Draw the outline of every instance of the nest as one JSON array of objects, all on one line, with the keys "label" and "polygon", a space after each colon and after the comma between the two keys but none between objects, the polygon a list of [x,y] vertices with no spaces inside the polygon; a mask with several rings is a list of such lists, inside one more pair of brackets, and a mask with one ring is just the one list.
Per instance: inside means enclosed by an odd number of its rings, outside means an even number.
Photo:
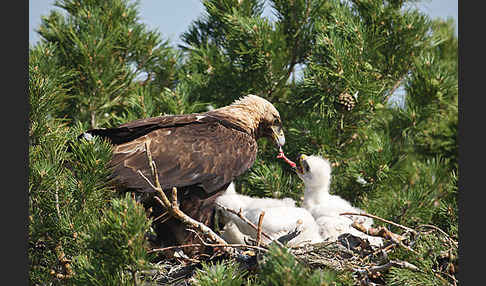
[{"label": "nest", "polygon": [[[186,215],[178,208],[176,187],[172,191],[172,195],[170,199],[165,195],[158,182],[156,166],[148,153],[149,162],[155,179],[154,185],[141,174],[156,191],[156,198],[169,214],[178,219],[194,233],[200,242],[186,245],[179,245],[150,250],[149,252],[161,254],[162,259],[153,265],[154,269],[140,273],[142,277],[161,285],[193,285],[195,271],[202,268],[202,263],[208,263],[220,261],[231,261],[238,264],[241,269],[247,270],[251,273],[259,269],[265,255],[273,244],[285,249],[301,263],[311,268],[327,268],[342,272],[348,271],[352,273],[357,285],[385,285],[384,276],[393,268],[404,268],[411,271],[432,275],[444,285],[457,285],[458,259],[458,243],[440,228],[432,225],[420,225],[414,229],[370,214],[350,213],[344,213],[340,215],[353,215],[369,217],[400,229],[400,233],[393,232],[384,226],[373,228],[367,228],[355,221],[351,225],[358,230],[368,235],[381,237],[384,243],[379,246],[371,245],[368,240],[349,234],[342,234],[337,240],[288,248],[284,245],[299,234],[298,229],[272,242],[268,245],[261,240],[262,236],[269,237],[262,230],[261,224],[263,213],[260,217],[259,224],[255,225],[249,221],[239,212],[229,209],[225,209],[236,214],[251,226],[257,230],[257,239],[246,244],[229,244],[210,228]],[[439,251],[441,253],[435,253],[436,260],[433,269],[426,265],[417,264],[418,260],[414,261],[399,260],[391,258],[397,252],[410,252],[403,257],[413,257],[424,251],[428,254]],[[202,248],[211,249],[211,253],[199,253],[190,257],[185,254],[183,248]]]},{"label": "nest", "polygon": [[[347,272],[351,273],[357,285],[386,285],[384,277],[393,267],[433,275],[444,285],[457,285],[458,282],[456,278],[458,268],[457,253],[458,244],[443,231],[433,225],[421,225],[416,230],[408,228],[401,234],[392,233],[383,227],[368,230],[368,233],[379,235],[384,239],[384,244],[378,247],[369,244],[368,240],[349,234],[342,234],[338,240],[287,248],[284,241],[274,241],[269,245],[261,244],[257,247],[257,241],[250,241],[248,245],[236,245],[228,244],[224,247],[215,243],[213,255],[204,254],[188,257],[176,246],[170,247],[171,250],[178,249],[179,251],[172,252],[172,257],[164,259],[153,265],[155,270],[143,276],[148,277],[158,285],[193,285],[196,270],[201,269],[203,263],[212,263],[224,261],[232,263],[237,263],[239,268],[250,273],[255,273],[264,262],[264,258],[272,244],[278,244],[287,249],[299,262],[312,269],[330,269],[340,272]],[[429,269],[413,261],[398,260],[390,258],[396,252],[402,251],[416,253],[412,246],[431,239],[439,240],[446,251],[439,254],[434,269]],[[284,239],[290,239],[299,233],[297,232]],[[202,242],[207,247],[212,243]],[[170,249],[166,248],[162,252]]]}]

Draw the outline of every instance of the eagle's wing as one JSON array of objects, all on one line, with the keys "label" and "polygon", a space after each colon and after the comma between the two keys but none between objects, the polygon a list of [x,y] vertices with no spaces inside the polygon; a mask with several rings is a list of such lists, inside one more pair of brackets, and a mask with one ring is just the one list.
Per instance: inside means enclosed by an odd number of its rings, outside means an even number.
[{"label": "eagle's wing", "polygon": [[139,170],[148,178],[153,181],[145,149],[146,143],[158,168],[159,180],[163,189],[169,189],[173,187],[181,187],[193,185],[200,185],[208,194],[220,189],[249,168],[253,163],[256,157],[257,149],[256,141],[249,134],[230,128],[228,124],[222,124],[220,120],[196,114],[193,115],[169,116],[143,120],[139,120],[112,129],[97,129],[105,130],[105,134],[87,131],[94,135],[100,135],[110,138],[115,145],[119,142],[114,148],[111,164],[115,181],[125,187],[148,191],[152,189],[137,172]]},{"label": "eagle's wing", "polygon": [[[91,135],[104,137],[109,139],[112,143],[117,145],[129,142],[154,130],[161,128],[166,128],[185,125],[188,124],[193,124],[198,122],[198,118],[204,117],[198,114],[190,114],[188,115],[175,115],[163,116],[140,119],[123,124],[115,128],[110,128],[92,129],[85,132]],[[83,133],[77,138],[80,138],[85,134]]]}]

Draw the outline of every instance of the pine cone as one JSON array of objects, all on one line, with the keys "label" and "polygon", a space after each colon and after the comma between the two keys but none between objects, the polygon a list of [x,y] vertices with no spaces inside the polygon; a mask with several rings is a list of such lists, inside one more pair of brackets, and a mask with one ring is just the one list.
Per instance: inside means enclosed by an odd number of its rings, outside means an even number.
[{"label": "pine cone", "polygon": [[338,97],[338,102],[343,105],[345,106],[348,111],[354,108],[354,107],[356,103],[354,97],[350,94],[346,92],[342,92]]}]

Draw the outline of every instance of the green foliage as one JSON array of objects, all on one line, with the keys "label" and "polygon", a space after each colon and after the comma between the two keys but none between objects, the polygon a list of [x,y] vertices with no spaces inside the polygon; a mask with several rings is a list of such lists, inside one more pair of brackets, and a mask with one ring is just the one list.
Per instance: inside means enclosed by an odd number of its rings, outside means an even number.
[{"label": "green foliage", "polygon": [[453,281],[448,277],[439,275],[438,272],[446,272],[450,265],[450,261],[457,260],[458,255],[457,251],[457,247],[453,247],[447,239],[441,234],[437,232],[431,234],[425,234],[418,238],[413,247],[416,251],[415,253],[402,249],[393,254],[391,258],[397,256],[401,259],[405,258],[409,261],[413,261],[414,265],[418,267],[421,271],[414,271],[407,269],[391,269],[386,278],[390,285],[452,285]]},{"label": "green foliage", "polygon": [[[295,286],[303,285],[307,286],[314,285],[352,285],[352,277],[348,274],[326,269],[318,269],[312,270],[296,260],[294,256],[289,253],[287,249],[284,249],[277,246],[272,246],[269,252],[265,254],[260,263],[261,267],[255,276],[250,275],[246,270],[242,270],[237,262],[230,260],[225,262],[207,263],[202,263],[202,269],[197,270],[194,276],[195,284],[200,286],[219,285],[223,286],[236,285],[297,285]],[[335,283],[338,276],[341,282]]]},{"label": "green foliage", "polygon": [[[294,256],[289,253],[287,249],[284,249],[277,246],[273,246],[265,259],[261,271],[258,275],[258,285],[293,285],[297,286],[300,285],[304,286],[317,285],[351,285],[352,281],[350,276],[343,273],[338,273],[332,270],[322,269],[312,270],[297,261]],[[339,275],[342,283],[335,284],[336,279]]]},{"label": "green foliage", "polygon": [[48,16],[43,18],[41,25],[38,31],[44,41],[58,46],[53,55],[65,69],[77,75],[69,86],[71,97],[65,100],[67,107],[58,110],[59,114],[66,114],[71,119],[90,123],[90,127],[105,126],[110,123],[110,117],[121,112],[126,104],[126,99],[136,88],[135,79],[145,74],[148,80],[154,77],[154,83],[159,89],[173,84],[174,77],[171,69],[177,62],[176,56],[166,42],[162,42],[158,33],[154,31],[149,31],[144,24],[138,23],[138,17],[137,3],[130,3],[126,0],[96,1],[59,0],[55,2],[55,6],[63,9],[66,15],[54,11]]},{"label": "green foliage", "polygon": [[247,273],[245,271],[241,271],[238,267],[238,264],[229,262],[218,262],[210,264],[206,263],[202,263],[202,269],[197,269],[194,276],[195,282],[194,284],[200,286],[210,286],[214,285],[225,286],[238,286],[243,285],[246,279],[244,278]]},{"label": "green foliage", "polygon": [[[205,12],[182,36],[183,46],[172,49],[157,31],[152,31],[139,21],[138,2],[125,0],[95,1],[60,0],[55,3],[63,12],[52,12],[44,18],[38,30],[42,41],[29,49],[29,255],[31,284],[133,284],[133,278],[153,260],[143,251],[144,235],[149,225],[140,206],[128,197],[121,198],[109,185],[110,144],[101,140],[79,141],[75,138],[87,128],[113,126],[137,119],[167,114],[181,114],[205,111],[210,106],[217,108],[249,93],[261,95],[274,103],[282,116],[287,143],[284,147],[287,157],[294,160],[300,153],[324,155],[333,165],[331,191],[373,214],[412,227],[429,224],[439,227],[456,240],[458,236],[458,151],[457,144],[458,102],[458,43],[452,20],[431,20],[408,3],[417,1],[375,0],[346,1],[294,0],[209,0],[203,1]],[[330,270],[313,271],[277,247],[271,250],[258,272],[241,274],[234,263],[207,264],[195,275],[198,285],[221,284],[276,284],[280,285],[353,284],[350,273],[336,273]],[[236,181],[238,191],[251,196],[302,199],[303,185],[289,166],[275,158],[277,152],[272,143],[261,139],[256,164]],[[444,283],[432,272],[442,267],[442,252],[449,251],[441,239],[428,236],[419,239],[413,247],[416,253],[400,250],[393,253],[393,259],[412,261],[425,273],[393,267],[384,278],[387,284],[428,285]],[[403,87],[404,107],[394,107],[392,101]],[[73,261],[74,277],[62,262],[62,254]],[[271,9],[274,17],[264,18],[263,9]]]},{"label": "green foliage", "polygon": [[29,142],[33,145],[42,144],[43,135],[47,133],[54,122],[59,123],[62,118],[56,118],[56,113],[58,109],[62,109],[62,103],[68,96],[68,89],[65,87],[71,82],[73,74],[68,72],[56,62],[52,60],[52,55],[56,49],[55,45],[51,44],[41,44],[29,49],[29,101],[31,107],[29,111]]},{"label": "green foliage", "polygon": [[146,269],[148,265],[148,258],[145,247],[146,240],[145,235],[149,228],[151,221],[147,220],[143,206],[135,201],[128,192],[125,197],[120,199],[116,198],[111,201],[111,207],[104,211],[100,220],[90,224],[86,231],[81,234],[81,243],[89,252],[83,253],[75,258],[75,272],[80,273],[74,277],[74,285],[133,285],[133,279],[137,279],[136,275],[137,271]]}]

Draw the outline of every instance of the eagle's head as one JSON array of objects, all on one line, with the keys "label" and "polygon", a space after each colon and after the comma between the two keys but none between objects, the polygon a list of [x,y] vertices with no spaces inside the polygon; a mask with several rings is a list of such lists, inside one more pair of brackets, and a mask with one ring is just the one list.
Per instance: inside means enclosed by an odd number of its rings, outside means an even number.
[{"label": "eagle's head", "polygon": [[261,97],[250,94],[235,101],[230,106],[220,109],[224,112],[232,115],[235,122],[243,128],[254,134],[257,139],[261,137],[267,137],[272,139],[280,149],[285,143],[285,138],[282,126],[280,115],[277,109],[267,100]]},{"label": "eagle's head", "polygon": [[285,143],[285,136],[283,130],[281,119],[279,113],[272,104],[270,105],[261,122],[259,128],[262,135],[261,136],[265,137],[272,138],[280,149]]},{"label": "eagle's head", "polygon": [[328,160],[320,156],[313,155],[309,156],[303,154],[299,156],[298,162],[295,170],[299,178],[303,180],[306,186],[310,187],[314,187],[329,186],[330,181],[331,177],[331,166]]}]

